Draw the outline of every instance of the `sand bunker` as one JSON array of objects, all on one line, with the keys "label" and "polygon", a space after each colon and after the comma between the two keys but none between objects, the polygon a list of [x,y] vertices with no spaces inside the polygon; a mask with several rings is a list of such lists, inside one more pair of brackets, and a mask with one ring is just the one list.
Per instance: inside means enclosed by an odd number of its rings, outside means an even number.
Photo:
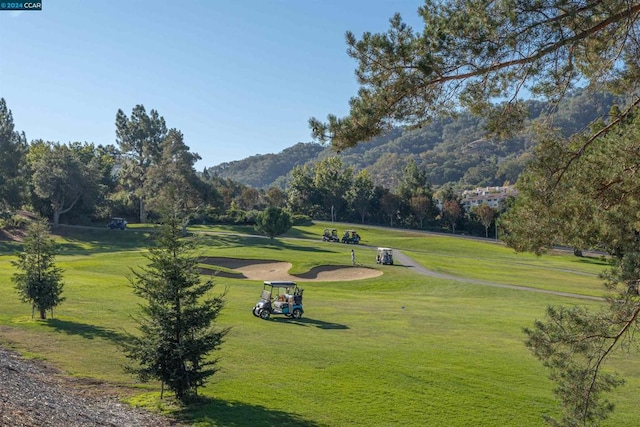
[{"label": "sand bunker", "polygon": [[206,264],[214,266],[218,266],[237,271],[238,274],[219,271],[218,276],[234,278],[241,278],[253,280],[285,280],[302,282],[307,281],[346,281],[367,279],[383,275],[382,271],[370,268],[362,267],[328,266],[315,267],[308,272],[298,275],[292,275],[288,273],[292,266],[290,263],[278,261],[260,260],[237,259],[214,257],[201,259],[200,262]]}]

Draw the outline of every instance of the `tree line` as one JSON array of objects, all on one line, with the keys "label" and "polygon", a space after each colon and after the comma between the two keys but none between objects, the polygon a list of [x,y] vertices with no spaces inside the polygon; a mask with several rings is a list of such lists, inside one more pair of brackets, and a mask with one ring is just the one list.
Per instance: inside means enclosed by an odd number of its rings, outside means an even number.
[{"label": "tree line", "polygon": [[[179,200],[181,210],[193,223],[214,223],[257,224],[265,231],[263,211],[269,208],[285,209],[294,223],[311,219],[366,223],[435,230],[449,229],[482,235],[487,231],[475,212],[465,213],[460,204],[460,196],[449,186],[441,187],[436,194],[428,181],[427,172],[413,159],[408,160],[402,170],[395,191],[381,185],[375,185],[371,174],[365,169],[356,172],[353,166],[344,166],[340,157],[332,156],[312,164],[299,165],[293,168],[289,184],[284,190],[275,185],[267,189],[257,189],[208,173],[195,171],[195,164],[200,158],[185,142],[184,135],[177,129],[167,127],[165,120],[156,110],[147,111],[143,105],[136,105],[129,116],[118,109],[115,121],[116,144],[105,146],[78,142],[64,143],[36,140],[28,143],[24,134],[15,130],[12,115],[4,99],[0,99],[0,149],[3,153],[1,166],[0,209],[5,212],[25,207],[51,219],[55,228],[61,222],[90,225],[115,216],[142,223],[157,221],[161,208]],[[441,200],[442,212],[437,207],[436,196]],[[264,213],[265,217],[274,217],[275,212]]]}]

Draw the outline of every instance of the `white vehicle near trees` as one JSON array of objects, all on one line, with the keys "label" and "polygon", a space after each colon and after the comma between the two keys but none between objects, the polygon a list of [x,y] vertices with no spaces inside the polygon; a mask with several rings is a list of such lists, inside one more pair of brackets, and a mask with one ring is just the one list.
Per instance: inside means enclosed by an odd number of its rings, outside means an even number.
[{"label": "white vehicle near trees", "polygon": [[389,248],[387,248],[379,247],[377,250],[376,263],[386,265],[392,265],[394,264],[393,259],[393,250]]}]

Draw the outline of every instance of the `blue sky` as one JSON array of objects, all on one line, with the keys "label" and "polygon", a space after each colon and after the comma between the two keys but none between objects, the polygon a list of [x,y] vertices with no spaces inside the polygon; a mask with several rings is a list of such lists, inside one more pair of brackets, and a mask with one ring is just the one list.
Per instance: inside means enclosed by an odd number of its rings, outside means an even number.
[{"label": "blue sky", "polygon": [[135,104],[143,104],[147,110],[156,109],[166,120],[168,127],[180,129],[192,151],[201,154],[197,169],[258,154],[276,153],[299,142],[309,142],[311,138],[307,123],[309,116],[325,118],[328,113],[344,115],[348,112],[348,101],[358,90],[354,74],[356,63],[346,55],[345,33],[348,29],[359,36],[366,31],[376,32],[387,31],[389,18],[397,11],[415,30],[421,28],[417,10],[422,2],[418,0],[222,0],[199,1],[42,0],[42,11],[0,12],[0,93],[12,111],[17,131],[25,131],[28,140],[41,139],[65,143],[72,141],[115,144],[115,114],[121,108],[128,116]]}]

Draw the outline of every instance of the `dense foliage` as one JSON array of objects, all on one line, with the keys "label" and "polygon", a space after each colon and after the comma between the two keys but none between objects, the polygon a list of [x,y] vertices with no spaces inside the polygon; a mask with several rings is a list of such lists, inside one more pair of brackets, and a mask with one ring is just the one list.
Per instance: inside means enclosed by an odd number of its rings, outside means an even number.
[{"label": "dense foliage", "polygon": [[24,186],[25,182],[24,171],[24,157],[28,147],[25,134],[15,130],[11,112],[8,108],[4,99],[0,97],[0,211],[6,208],[16,207],[20,205],[21,199],[24,195]]},{"label": "dense foliage", "polygon": [[272,206],[267,208],[256,217],[256,223],[255,227],[257,231],[266,235],[273,241],[274,237],[286,233],[291,228],[292,224],[290,214],[281,208]]}]

